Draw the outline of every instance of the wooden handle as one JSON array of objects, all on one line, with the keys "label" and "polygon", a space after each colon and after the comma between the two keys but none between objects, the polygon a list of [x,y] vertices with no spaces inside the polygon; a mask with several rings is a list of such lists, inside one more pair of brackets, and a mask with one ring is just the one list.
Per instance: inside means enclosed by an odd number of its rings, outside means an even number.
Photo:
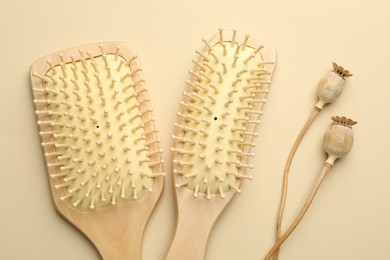
[{"label": "wooden handle", "polygon": [[100,229],[101,233],[98,239],[95,239],[93,242],[100,254],[103,260],[130,260],[139,260],[143,257],[141,252],[144,224],[139,222],[137,227],[135,223],[128,225],[127,229],[123,231],[122,229],[123,233],[119,231],[119,227],[110,230],[108,229],[104,230]]},{"label": "wooden handle", "polygon": [[142,256],[141,252],[143,233],[152,209],[149,205],[144,205],[141,203],[131,203],[133,204],[123,205],[109,209],[82,215],[77,215],[78,219],[78,228],[90,239],[97,249],[104,260],[129,260],[140,260]]},{"label": "wooden handle", "polygon": [[185,188],[178,188],[176,191],[177,205],[178,215],[176,231],[170,248],[165,259],[168,260],[200,260],[204,258],[208,237],[213,225],[220,214],[235,194],[232,192],[226,193],[226,199],[221,199],[219,195],[212,195],[212,199],[208,200],[202,195],[197,198],[193,198],[193,192]]},{"label": "wooden handle", "polygon": [[199,260],[204,259],[205,252],[207,244],[208,237],[211,230],[213,224],[216,218],[212,219],[212,220],[207,217],[205,219],[204,215],[199,216],[195,209],[191,207],[186,209],[187,210],[186,214],[180,215],[177,222],[177,226],[175,234],[169,251],[166,257],[166,260],[175,260],[179,259],[188,260]]},{"label": "wooden handle", "polygon": [[154,191],[144,200],[94,211],[81,213],[73,210],[61,201],[58,196],[55,197],[56,207],[60,214],[64,216],[67,220],[80,230],[95,246],[104,260],[140,260],[142,257],[141,251],[143,234],[144,230],[162,189],[163,180],[159,179],[156,183]]}]

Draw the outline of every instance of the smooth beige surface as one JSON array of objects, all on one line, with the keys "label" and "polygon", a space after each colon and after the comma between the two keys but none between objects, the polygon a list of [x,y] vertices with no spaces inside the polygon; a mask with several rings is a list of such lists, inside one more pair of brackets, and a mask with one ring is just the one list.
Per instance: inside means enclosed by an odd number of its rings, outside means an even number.
[{"label": "smooth beige surface", "polygon": [[[358,259],[390,259],[389,241],[390,237],[390,176],[388,168],[390,140],[389,106],[390,15],[388,1],[371,1],[367,3],[352,1],[203,1],[16,1],[2,0],[0,9],[1,39],[0,58],[1,93],[0,102],[1,119],[0,138],[1,143],[0,234],[0,259],[99,259],[99,255],[91,243],[57,214],[50,197],[49,184],[38,136],[28,77],[29,66],[37,59],[52,52],[77,45],[105,41],[132,42],[140,54],[156,119],[165,152],[164,159],[169,163],[171,158],[169,151],[175,118],[195,49],[202,46],[201,38],[213,35],[219,26],[225,29],[237,29],[268,40],[274,44],[279,55],[268,102],[264,107],[263,124],[259,126],[255,158],[250,161],[256,168],[247,172],[256,178],[242,185],[242,194],[234,199],[219,220],[211,233],[206,259],[261,259],[271,247],[274,239],[277,209],[280,197],[283,168],[291,145],[315,103],[315,90],[317,82],[330,68],[333,60],[350,70],[355,75],[347,81],[344,92],[337,102],[324,109],[316,120],[303,141],[291,168],[290,196],[287,202],[285,226],[294,218],[321,169],[325,157],[321,147],[323,135],[330,123],[330,116],[343,114],[360,122],[354,129],[355,143],[351,153],[335,165],[325,180],[304,220],[282,247],[280,259]],[[165,190],[145,232],[143,256],[145,260],[161,259],[168,248],[174,228],[175,216],[171,179],[168,173]],[[166,171],[170,171],[171,164],[167,163]]]}]

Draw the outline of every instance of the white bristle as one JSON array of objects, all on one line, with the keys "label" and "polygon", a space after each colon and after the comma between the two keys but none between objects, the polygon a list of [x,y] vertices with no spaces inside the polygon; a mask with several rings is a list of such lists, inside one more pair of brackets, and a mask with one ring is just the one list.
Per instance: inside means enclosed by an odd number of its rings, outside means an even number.
[{"label": "white bristle", "polygon": [[221,72],[217,72],[217,74],[219,79],[219,83],[223,83],[224,79],[223,81],[222,73]]},{"label": "white bristle", "polygon": [[72,67],[75,67],[77,71],[77,69],[76,60],[74,55],[70,55],[72,65],[74,66]]},{"label": "white bristle", "polygon": [[248,40],[250,36],[248,35],[246,35],[244,41],[242,45],[242,51],[245,51],[248,41]]},{"label": "white bristle", "polygon": [[179,184],[176,184],[175,187],[177,188],[185,186],[189,183],[189,181],[185,181]]},{"label": "white bristle", "polygon": [[116,69],[116,71],[120,72],[119,71],[121,70],[122,66],[125,62],[124,60],[120,60],[119,64]]},{"label": "white bristle", "polygon": [[231,42],[231,47],[234,47],[236,39],[237,30],[233,30],[233,34]]},{"label": "white bristle", "polygon": [[71,69],[73,73],[74,80],[78,80],[79,78],[77,71],[77,68],[75,66],[71,66]]},{"label": "white bristle", "polygon": [[130,75],[132,76],[130,77],[133,77],[138,73],[142,71],[142,69],[140,68],[135,69],[137,70],[132,71]]},{"label": "white bristle", "polygon": [[133,62],[134,61],[137,59],[137,56],[134,56],[128,60],[125,64],[128,66],[130,66]]},{"label": "white bristle", "polygon": [[199,89],[205,92],[207,92],[207,88],[202,85],[198,82],[196,82],[194,83],[195,87],[195,88]]},{"label": "white bristle", "polygon": [[52,75],[48,74],[45,75],[51,80],[54,85],[58,84],[58,82]]},{"label": "white bristle", "polygon": [[201,71],[200,70],[199,74],[204,77],[207,81],[207,82],[211,83],[209,82],[212,82],[212,78],[208,76],[205,72]]},{"label": "white bristle", "polygon": [[213,58],[215,62],[215,63],[219,63],[220,62],[219,58],[215,55],[214,51],[210,51],[209,53]]},{"label": "white bristle", "polygon": [[232,82],[232,86],[236,86],[238,83],[242,81],[242,79],[241,78],[237,78],[236,80]]},{"label": "white bristle", "polygon": [[95,61],[91,61],[91,64],[96,74],[98,71],[97,65]]},{"label": "white bristle", "polygon": [[120,50],[120,46],[118,45],[117,44],[115,52],[114,61],[117,61],[118,59],[119,52]]},{"label": "white bristle", "polygon": [[218,88],[214,87],[216,86],[212,84],[209,84],[209,87],[213,89],[216,94],[220,93],[219,92]]},{"label": "white bristle", "polygon": [[239,43],[236,48],[234,56],[239,56],[239,54],[241,46]]},{"label": "white bristle", "polygon": [[49,60],[46,61],[46,62],[49,66],[54,75],[58,74],[57,73],[57,70],[56,69],[53,65],[53,63]]},{"label": "white bristle", "polygon": [[191,75],[195,78],[193,79],[197,79],[196,80],[201,82],[203,80],[201,76],[196,73],[192,70],[190,70],[189,73]]},{"label": "white bristle", "polygon": [[34,71],[33,76],[41,80],[46,83],[49,82],[48,79],[40,75],[39,75],[35,72]]},{"label": "white bristle", "polygon": [[65,61],[64,57],[62,53],[60,53],[59,55],[58,53],[59,60],[60,58],[61,63],[65,63]]},{"label": "white bristle", "polygon": [[88,72],[84,69],[81,70],[81,71],[84,77],[85,81],[89,81],[90,79],[88,75]]},{"label": "white bristle", "polygon": [[207,186],[206,190],[207,194],[206,198],[209,200],[211,199],[211,187],[207,185]]},{"label": "white bristle", "polygon": [[196,51],[196,55],[197,54],[205,61],[209,61],[210,60],[206,55],[199,51]]},{"label": "white bristle", "polygon": [[91,61],[92,62],[96,61],[95,60],[95,59],[90,51],[87,51],[87,55]]},{"label": "white bristle", "polygon": [[202,39],[202,40],[208,48],[210,51],[212,48],[212,46],[208,43],[209,42],[204,39]]},{"label": "white bristle", "polygon": [[145,82],[145,79],[140,79],[134,82],[134,86],[138,86],[137,85],[142,83]]},{"label": "white bristle", "polygon": [[104,63],[105,66],[108,66],[107,56],[108,55],[104,54],[102,56]]},{"label": "white bristle", "polygon": [[198,61],[196,60],[192,60],[193,63],[201,69],[201,70],[206,71],[207,68]]},{"label": "white bristle", "polygon": [[99,44],[99,46],[98,46],[101,52],[101,55],[104,55],[105,53],[104,49],[103,44]]},{"label": "white bristle", "polygon": [[202,71],[206,72],[208,70],[212,73],[216,72],[215,71],[213,67],[209,65],[210,64],[206,61],[204,61],[203,64],[204,69]]},{"label": "white bristle", "polygon": [[67,78],[66,66],[65,65],[62,61],[60,64],[60,65],[62,73],[64,78]]},{"label": "white bristle", "polygon": [[230,65],[234,68],[235,68],[238,60],[240,56],[238,55],[234,55],[234,59],[232,65]]},{"label": "white bristle", "polygon": [[250,53],[250,56],[244,60],[244,64],[246,64],[252,59],[256,56],[255,55],[253,52],[251,55]]},{"label": "white bristle", "polygon": [[227,72],[227,67],[225,62],[221,62],[221,64],[223,68],[223,73],[226,74]]},{"label": "white bristle", "polygon": [[81,58],[85,59],[84,52],[84,50],[83,49],[79,49],[78,51],[81,57],[80,59],[81,61]]},{"label": "white bristle", "polygon": [[228,99],[227,103],[226,101],[224,105],[227,109],[227,107],[234,102],[233,101],[232,99]]},{"label": "white bristle", "polygon": [[218,30],[219,30],[219,42],[222,47],[224,41],[223,38],[223,31],[220,27]]}]

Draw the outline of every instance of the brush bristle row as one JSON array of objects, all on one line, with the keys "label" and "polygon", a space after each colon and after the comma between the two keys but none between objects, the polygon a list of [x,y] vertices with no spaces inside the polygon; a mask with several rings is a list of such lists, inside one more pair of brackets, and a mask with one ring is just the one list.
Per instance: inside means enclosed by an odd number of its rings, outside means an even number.
[{"label": "brush bristle row", "polygon": [[82,210],[90,210],[141,199],[153,191],[154,178],[164,175],[161,167],[163,163],[150,107],[140,66],[136,56],[125,58],[120,55],[121,51],[120,45],[112,52],[105,52],[103,44],[90,51],[80,50],[69,57],[59,54],[58,63],[47,61],[48,70],[44,76],[33,72],[33,76],[42,81],[41,88],[33,88],[39,126],[47,159],[49,172],[54,184],[54,189],[63,190],[63,195],[59,198],[72,207]]}]

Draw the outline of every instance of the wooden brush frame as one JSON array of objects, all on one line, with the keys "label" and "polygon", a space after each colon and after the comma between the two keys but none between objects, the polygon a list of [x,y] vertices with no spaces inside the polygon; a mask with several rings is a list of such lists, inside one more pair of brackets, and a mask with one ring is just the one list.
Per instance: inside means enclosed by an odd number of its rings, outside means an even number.
[{"label": "wooden brush frame", "polygon": [[[78,209],[70,206],[59,198],[63,195],[62,189],[56,189],[57,180],[49,177],[53,201],[58,212],[67,220],[88,237],[97,248],[104,259],[141,259],[141,248],[143,232],[150,215],[161,194],[164,184],[164,178],[154,178],[153,192],[140,199],[133,201],[129,201],[112,206],[96,209],[92,211],[82,212]],[[46,61],[50,60],[53,66],[59,65],[62,62],[59,55],[63,55],[64,63],[70,63],[70,55],[74,55],[77,61],[80,56],[78,50],[82,49],[90,52],[93,57],[101,56],[102,54],[99,45],[103,44],[105,54],[116,54],[128,61],[128,60],[136,56],[134,48],[130,44],[124,43],[112,42],[104,43],[84,45],[72,48],[53,53],[42,58],[33,63],[30,71],[31,83],[32,89],[37,88],[43,88],[43,81],[33,74],[45,75],[51,68]],[[163,173],[163,163],[158,163],[151,168],[154,174]],[[45,94],[37,92],[33,90],[33,100],[45,100]],[[132,69],[142,68],[139,59],[135,59],[130,65]],[[162,158],[160,153],[155,153],[151,158],[151,162],[161,162]],[[146,135],[146,142],[158,139],[156,132]],[[154,121],[145,125],[145,131],[149,132],[155,130]],[[48,111],[47,106],[43,104],[36,104],[36,111]],[[150,102],[147,101],[142,103],[140,110],[146,110],[151,109]],[[159,142],[154,142],[148,147],[154,151],[160,149]],[[55,152],[56,148],[52,147],[43,147],[44,154]],[[49,125],[40,125],[39,130],[44,132],[52,130]],[[55,157],[46,157],[46,164],[55,163],[56,161]],[[52,141],[52,136],[41,136],[42,142],[48,142]],[[134,87],[137,91],[146,88],[145,82]],[[40,114],[37,119],[40,120],[50,120],[48,115]],[[151,112],[147,112],[142,117],[142,121],[152,117]],[[59,169],[47,167],[49,175],[55,173]],[[143,78],[142,70],[134,76],[136,80]],[[143,100],[149,98],[147,91],[142,93]],[[119,50],[116,46],[120,46]]]},{"label": "wooden brush frame", "polygon": [[[222,198],[217,194],[211,194],[210,199],[205,199],[206,194],[199,192],[199,198],[194,198],[194,191],[180,185],[181,181],[180,176],[174,172],[179,172],[181,169],[176,163],[173,167],[174,174],[173,179],[174,186],[180,186],[175,190],[177,209],[177,222],[176,231],[170,249],[167,254],[166,259],[172,260],[181,259],[204,259],[207,242],[209,234],[217,218],[237,192],[233,189],[225,193]],[[261,54],[264,61],[272,61],[267,66],[270,73],[269,79],[271,78],[274,68],[274,63],[276,60],[276,53],[274,48],[269,42],[252,38],[248,38],[246,46],[255,49],[262,45]],[[225,42],[230,42],[234,36],[236,42],[243,43],[248,35],[241,32],[233,31],[224,31],[220,30],[220,33],[215,35],[209,40],[208,44],[213,46],[219,43],[221,33]],[[199,55],[209,55],[209,49],[206,42]],[[180,138],[184,137],[184,130],[177,128],[174,135]],[[172,147],[179,149],[182,148],[182,144],[174,139]],[[177,122],[185,126],[187,121],[182,118],[178,118]],[[181,155],[175,152],[173,155],[173,160],[180,160]],[[259,116],[258,114],[252,114],[249,120],[257,120]],[[246,163],[249,156],[242,156],[240,163]],[[247,135],[244,142],[251,142],[253,137]],[[184,115],[187,115],[187,110],[182,107],[179,111]],[[254,107],[260,111],[263,104],[259,103]],[[248,131],[255,131],[255,125],[251,125]],[[239,173],[244,175],[245,169],[240,169]],[[244,152],[249,152],[250,147],[245,147]],[[198,69],[195,65],[192,70],[197,71]],[[255,96],[260,98],[264,95],[260,94]],[[241,185],[239,179],[237,185]],[[201,61],[200,56],[197,61]],[[183,100],[188,100],[186,96]]]}]

